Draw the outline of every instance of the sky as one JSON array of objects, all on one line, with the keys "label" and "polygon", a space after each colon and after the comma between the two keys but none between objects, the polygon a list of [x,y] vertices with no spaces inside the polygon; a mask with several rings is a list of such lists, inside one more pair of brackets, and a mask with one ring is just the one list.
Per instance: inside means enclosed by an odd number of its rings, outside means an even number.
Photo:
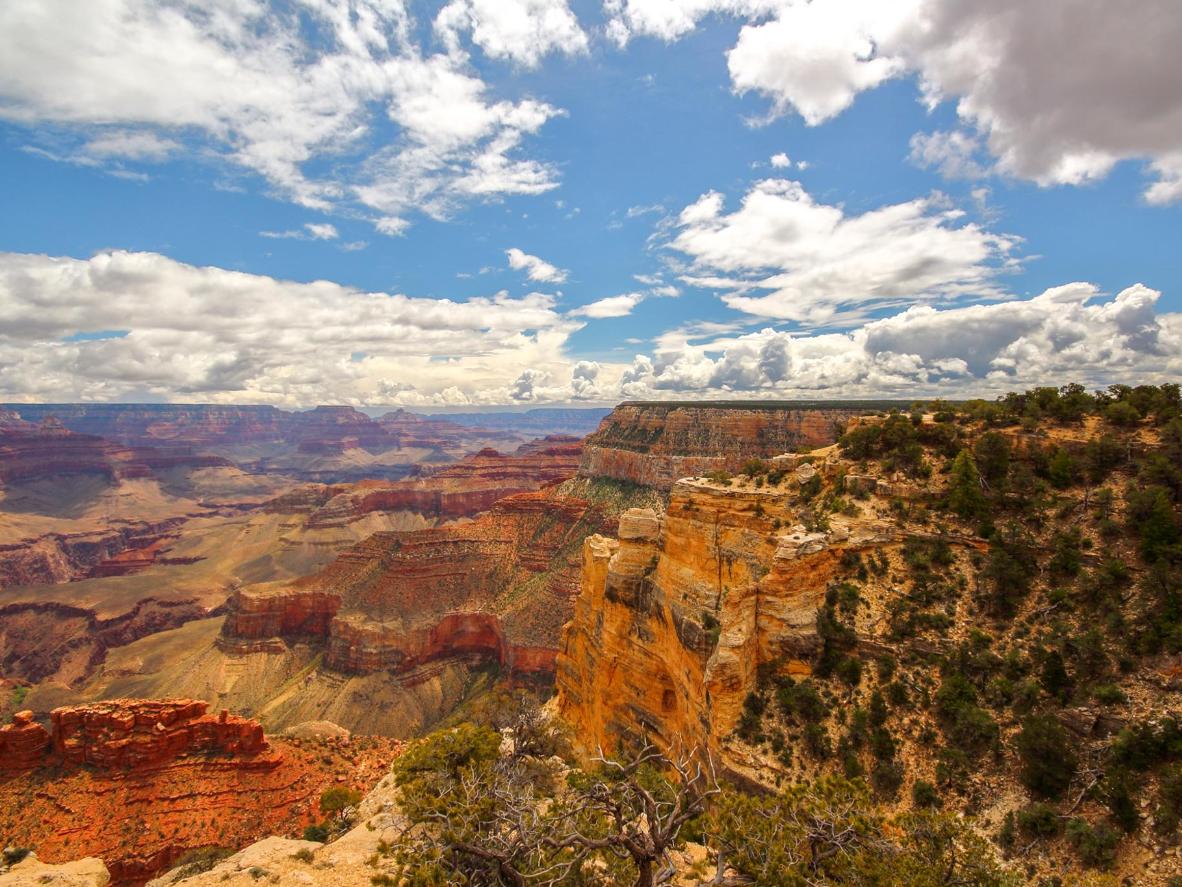
[{"label": "sky", "polygon": [[431,410],[611,403],[629,399],[987,396],[1040,384],[1157,383],[1182,377],[1182,9],[1176,0],[990,0],[442,0],[5,0],[0,18],[0,401],[152,401],[393,406]]}]

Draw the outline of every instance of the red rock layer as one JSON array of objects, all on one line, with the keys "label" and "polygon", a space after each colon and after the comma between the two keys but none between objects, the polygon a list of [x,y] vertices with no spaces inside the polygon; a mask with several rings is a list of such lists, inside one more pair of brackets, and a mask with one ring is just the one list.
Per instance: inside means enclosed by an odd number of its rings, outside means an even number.
[{"label": "red rock layer", "polygon": [[239,848],[269,834],[298,834],[304,826],[319,819],[318,798],[328,784],[349,784],[365,792],[388,770],[399,745],[383,740],[267,741],[255,721],[226,714],[208,715],[203,702],[121,700],[53,712],[53,739],[23,714],[14,729],[0,728],[0,765],[39,748],[42,760],[61,764],[0,775],[0,833],[23,846],[34,846],[43,861],[59,862],[83,856],[99,856],[110,869],[114,884],[139,884],[168,868],[188,850],[210,847]]},{"label": "red rock layer", "polygon": [[818,447],[833,444],[841,424],[866,411],[864,406],[841,408],[805,408],[762,404],[717,406],[650,403],[628,403],[618,406],[585,441],[579,475],[589,477],[607,477],[666,490],[680,477],[699,476],[719,468],[736,472],[748,459],[787,453],[801,446]]},{"label": "red rock layer", "polygon": [[0,772],[7,773],[21,772],[33,769],[43,763],[46,752],[50,745],[50,734],[44,727],[34,721],[34,713],[30,711],[16,712],[11,723],[0,728]]},{"label": "red rock layer", "polygon": [[86,765],[108,770],[135,770],[157,767],[184,755],[197,754],[223,754],[255,759],[252,764],[261,768],[276,767],[282,758],[273,754],[258,758],[271,750],[257,722],[221,711],[217,716],[207,714],[208,702],[192,700],[110,700],[80,706],[59,708],[51,712],[51,744],[54,754],[66,765]]},{"label": "red rock layer", "polygon": [[280,588],[242,589],[232,597],[223,630],[225,644],[256,644],[270,635],[307,635],[320,630],[326,645],[325,664],[347,673],[366,673],[384,669],[407,672],[426,662],[444,658],[484,659],[524,672],[551,672],[560,629],[577,591],[581,541],[588,534],[605,526],[601,513],[581,500],[563,499],[552,489],[506,497],[471,522],[427,530],[377,533],[345,552],[322,572]]},{"label": "red rock layer", "polygon": [[574,477],[582,451],[579,439],[557,436],[525,444],[510,456],[486,448],[453,465],[438,470],[424,477],[392,482],[361,482],[350,487],[317,485],[283,497],[268,506],[273,510],[311,511],[308,527],[326,527],[344,524],[372,512],[411,511],[436,519],[450,519],[474,515],[491,507],[496,501],[513,494],[532,491]]}]

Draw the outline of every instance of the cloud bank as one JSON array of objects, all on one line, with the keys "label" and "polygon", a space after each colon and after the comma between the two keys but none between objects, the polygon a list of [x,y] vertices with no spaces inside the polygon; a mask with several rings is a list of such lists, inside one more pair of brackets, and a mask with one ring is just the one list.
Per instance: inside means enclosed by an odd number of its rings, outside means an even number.
[{"label": "cloud bank", "polygon": [[1182,375],[1182,314],[1157,312],[1158,292],[1138,284],[1108,298],[1090,284],[1076,283],[1048,290],[1033,299],[946,308],[920,305],[842,333],[791,333],[769,328],[738,335],[733,324],[701,324],[659,337],[652,352],[625,362],[575,360],[568,355],[569,339],[586,321],[557,309],[554,297],[536,292],[515,298],[502,293],[459,301],[360,291],[327,281],[300,283],[211,267],[194,267],[154,253],[104,252],[86,260],[0,252],[0,399],[13,400],[167,399],[182,402],[270,403],[298,407],[320,403],[436,405],[589,402],[611,402],[627,397],[962,396],[1074,379],[1098,386],[1115,381],[1165,381]]}]

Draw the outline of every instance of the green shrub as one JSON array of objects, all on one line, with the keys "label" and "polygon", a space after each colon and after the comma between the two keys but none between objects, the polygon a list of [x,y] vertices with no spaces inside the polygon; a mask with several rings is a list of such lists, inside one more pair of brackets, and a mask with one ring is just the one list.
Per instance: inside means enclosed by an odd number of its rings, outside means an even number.
[{"label": "green shrub", "polygon": [[329,829],[325,823],[310,825],[306,826],[303,832],[303,839],[306,841],[311,841],[323,843],[328,841],[329,835]]},{"label": "green shrub", "polygon": [[360,802],[363,793],[355,789],[343,786],[336,786],[326,789],[321,795],[319,804],[321,812],[330,815],[337,813]]},{"label": "green shrub", "polygon": [[1082,819],[1074,818],[1067,823],[1066,830],[1067,838],[1083,863],[1090,867],[1108,868],[1114,860],[1116,848],[1120,840],[1120,834],[1103,822],[1093,826]]},{"label": "green shrub", "polygon": [[943,803],[935,786],[924,780],[916,780],[912,786],[912,803],[914,807],[922,809],[937,808],[941,807]]},{"label": "green shrub", "polygon": [[1025,719],[1015,742],[1021,765],[1019,777],[1023,784],[1036,796],[1051,799],[1060,797],[1069,785],[1076,769],[1077,763],[1075,754],[1064,729],[1054,717],[1049,715],[1031,715]]},{"label": "green shrub", "polygon": [[1036,802],[1018,811],[1017,818],[1017,825],[1022,834],[1029,838],[1048,838],[1057,836],[1063,832],[1064,824],[1054,807],[1046,803]]}]

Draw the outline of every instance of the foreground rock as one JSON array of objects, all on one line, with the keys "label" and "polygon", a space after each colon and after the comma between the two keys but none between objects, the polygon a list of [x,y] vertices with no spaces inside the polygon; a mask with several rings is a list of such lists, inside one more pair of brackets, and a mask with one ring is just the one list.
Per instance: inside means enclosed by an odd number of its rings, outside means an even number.
[{"label": "foreground rock", "polygon": [[31,711],[22,713],[0,733],[0,834],[8,844],[34,848],[45,862],[57,863],[84,855],[102,858],[115,883],[141,883],[192,849],[241,846],[264,835],[296,832],[319,819],[318,798],[326,786],[343,784],[366,790],[387,769],[397,747],[380,740],[268,740],[256,722],[224,712],[209,714],[205,702],[190,700],[117,700],[54,710],[48,730],[34,721]]},{"label": "foreground rock", "polygon": [[50,864],[42,862],[35,853],[29,853],[25,858],[5,871],[0,872],[0,887],[85,887],[106,887],[110,882],[110,875],[102,860],[92,857],[59,864]]}]

